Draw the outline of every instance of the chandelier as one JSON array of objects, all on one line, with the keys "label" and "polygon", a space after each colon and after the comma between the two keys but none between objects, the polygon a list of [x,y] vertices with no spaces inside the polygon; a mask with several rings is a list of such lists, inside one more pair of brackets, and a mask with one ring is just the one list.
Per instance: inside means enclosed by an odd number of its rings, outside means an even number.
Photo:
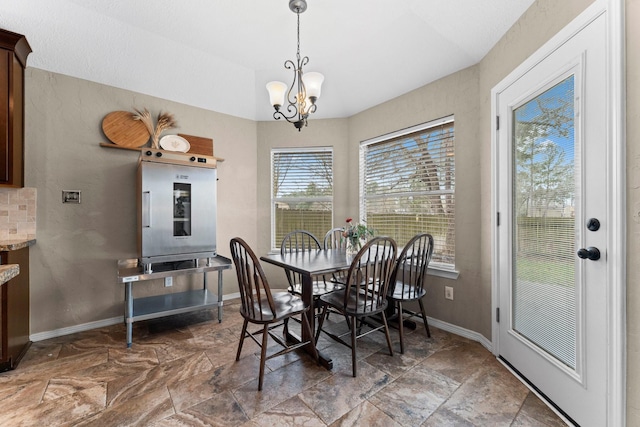
[{"label": "chandelier", "polygon": [[[293,71],[293,82],[289,89],[284,82],[274,81],[267,83],[266,87],[269,93],[270,101],[275,110],[273,117],[277,120],[284,118],[287,122],[292,123],[300,131],[302,127],[307,125],[308,115],[316,111],[316,102],[320,95],[324,76],[316,72],[303,73],[302,69],[309,61],[308,57],[300,58],[300,16],[307,8],[306,0],[289,0],[289,7],[297,16],[297,46],[296,63],[287,59],[284,64],[285,68]],[[282,111],[285,100],[285,93],[287,102],[286,113]]]}]

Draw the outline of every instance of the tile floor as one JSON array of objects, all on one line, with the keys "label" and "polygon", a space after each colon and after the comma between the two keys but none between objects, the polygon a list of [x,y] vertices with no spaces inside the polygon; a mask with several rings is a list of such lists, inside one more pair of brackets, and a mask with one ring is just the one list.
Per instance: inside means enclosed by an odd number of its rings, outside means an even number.
[{"label": "tile floor", "polygon": [[396,354],[389,356],[383,334],[372,334],[358,341],[358,378],[352,378],[350,349],[323,337],[317,346],[333,358],[334,368],[329,372],[304,354],[293,353],[269,360],[263,392],[257,392],[258,346],[246,339],[241,361],[234,362],[242,322],[236,301],[225,304],[223,323],[218,323],[216,309],[136,323],[132,349],[125,348],[125,325],[117,325],[34,343],[16,370],[0,374],[0,426],[351,426],[564,426],[563,422],[513,376],[482,345],[432,327],[432,338],[428,339],[420,326],[414,331],[407,330],[405,354],[400,356],[396,330],[391,330]]}]

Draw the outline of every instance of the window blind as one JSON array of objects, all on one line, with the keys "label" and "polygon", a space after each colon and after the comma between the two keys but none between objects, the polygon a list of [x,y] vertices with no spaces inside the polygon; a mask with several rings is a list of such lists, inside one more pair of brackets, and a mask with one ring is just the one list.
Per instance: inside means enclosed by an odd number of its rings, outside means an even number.
[{"label": "window blind", "polygon": [[426,232],[432,234],[435,243],[432,263],[445,268],[453,268],[455,264],[455,169],[454,128],[453,117],[422,125],[401,133],[362,143],[360,153],[360,207],[362,219],[380,235],[392,236],[401,247],[416,234]]},{"label": "window blind", "polygon": [[288,232],[298,229],[306,230],[312,233],[322,242],[324,235],[332,226],[333,192],[333,152],[331,148],[315,148],[313,149],[273,149],[271,155],[272,177],[272,249],[279,249],[281,241]]}]

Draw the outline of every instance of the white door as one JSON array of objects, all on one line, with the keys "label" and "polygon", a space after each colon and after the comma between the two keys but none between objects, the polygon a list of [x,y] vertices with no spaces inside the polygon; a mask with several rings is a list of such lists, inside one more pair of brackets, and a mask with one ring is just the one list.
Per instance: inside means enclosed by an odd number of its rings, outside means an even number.
[{"label": "white door", "polygon": [[609,228],[606,192],[608,187],[607,154],[607,118],[606,15],[601,15],[496,94],[496,110],[498,114],[496,180],[497,208],[500,217],[497,232],[499,318],[498,355],[509,364],[572,420],[582,426],[605,426],[607,422],[607,248]]}]

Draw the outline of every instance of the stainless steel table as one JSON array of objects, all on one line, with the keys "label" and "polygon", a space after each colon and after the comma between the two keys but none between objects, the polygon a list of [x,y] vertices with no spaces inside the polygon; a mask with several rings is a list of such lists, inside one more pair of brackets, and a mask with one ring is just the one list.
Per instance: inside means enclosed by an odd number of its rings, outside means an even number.
[{"label": "stainless steel table", "polygon": [[[160,264],[154,264],[153,272],[145,274],[137,259],[118,260],[118,283],[125,283],[125,321],[127,329],[127,348],[132,346],[132,328],[133,322],[193,311],[218,305],[218,321],[222,322],[222,308],[223,304],[222,295],[223,278],[222,271],[231,268],[232,264],[230,259],[222,256],[217,256],[212,258]],[[132,284],[137,282],[198,273],[203,273],[203,285],[202,289],[137,298],[133,296]],[[217,294],[211,293],[207,287],[207,272],[218,271],[218,285]]]}]

